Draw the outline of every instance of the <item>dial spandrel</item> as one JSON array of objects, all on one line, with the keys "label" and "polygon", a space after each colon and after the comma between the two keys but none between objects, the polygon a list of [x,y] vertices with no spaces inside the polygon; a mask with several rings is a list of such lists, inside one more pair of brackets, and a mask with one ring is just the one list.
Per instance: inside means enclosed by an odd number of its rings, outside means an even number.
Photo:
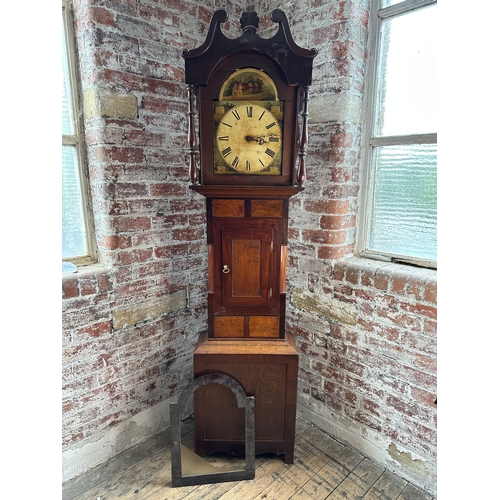
[{"label": "dial spandrel", "polygon": [[270,109],[255,103],[245,103],[233,106],[228,109],[216,106],[214,115],[216,122],[214,142],[218,153],[214,156],[215,166],[215,171],[219,173],[257,174],[262,173],[279,174],[279,166],[281,158],[282,138],[282,131],[278,116],[282,113],[279,104],[274,106],[273,113]]}]

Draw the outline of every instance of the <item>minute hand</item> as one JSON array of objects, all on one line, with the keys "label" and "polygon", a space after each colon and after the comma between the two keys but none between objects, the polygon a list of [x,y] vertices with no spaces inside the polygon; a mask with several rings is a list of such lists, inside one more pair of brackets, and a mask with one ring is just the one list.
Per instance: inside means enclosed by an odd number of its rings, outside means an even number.
[{"label": "minute hand", "polygon": [[[278,136],[274,135],[271,135],[267,136],[256,136],[258,137],[246,136],[245,139],[249,142],[254,141],[261,145],[265,143],[274,142],[278,142],[279,140]],[[270,140],[266,140],[267,137]]]}]

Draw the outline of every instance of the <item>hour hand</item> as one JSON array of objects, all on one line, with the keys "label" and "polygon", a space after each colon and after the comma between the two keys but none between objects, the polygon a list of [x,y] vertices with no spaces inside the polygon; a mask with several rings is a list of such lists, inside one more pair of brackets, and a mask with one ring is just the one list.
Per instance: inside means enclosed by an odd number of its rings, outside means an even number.
[{"label": "hour hand", "polygon": [[278,142],[280,138],[276,135],[271,135],[269,136],[257,136],[259,137],[246,136],[245,138],[248,142],[255,141],[260,145],[265,144],[263,143]]},{"label": "hour hand", "polygon": [[245,137],[245,138],[247,142],[255,141],[260,145],[267,141],[265,141],[263,136],[254,137],[249,135]]}]

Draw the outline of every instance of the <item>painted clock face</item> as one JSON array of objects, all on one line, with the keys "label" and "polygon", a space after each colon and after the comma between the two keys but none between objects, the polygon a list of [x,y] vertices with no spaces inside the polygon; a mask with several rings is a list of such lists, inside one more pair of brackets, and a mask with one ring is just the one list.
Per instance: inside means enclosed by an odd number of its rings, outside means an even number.
[{"label": "painted clock face", "polygon": [[250,102],[234,106],[223,115],[215,131],[215,142],[222,158],[226,165],[236,173],[245,174],[257,174],[261,172],[272,164],[281,151],[282,143],[282,131],[278,119],[266,108],[255,103]]}]

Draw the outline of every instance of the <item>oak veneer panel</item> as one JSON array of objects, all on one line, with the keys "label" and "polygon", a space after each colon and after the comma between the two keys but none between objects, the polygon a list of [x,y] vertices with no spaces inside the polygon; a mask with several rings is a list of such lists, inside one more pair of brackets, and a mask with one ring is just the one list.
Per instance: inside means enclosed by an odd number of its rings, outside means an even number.
[{"label": "oak veneer panel", "polygon": [[244,316],[214,316],[214,337],[244,337]]},{"label": "oak veneer panel", "polygon": [[251,200],[251,217],[260,217],[279,218],[283,218],[283,202],[282,198],[277,200]]},{"label": "oak veneer panel", "polygon": [[249,337],[274,338],[279,338],[280,334],[280,320],[279,316],[249,316]]},{"label": "oak veneer panel", "polygon": [[211,203],[212,203],[212,215],[215,217],[245,217],[245,204],[244,200],[220,199],[213,199]]},{"label": "oak veneer panel", "polygon": [[253,239],[232,239],[232,268],[230,272],[233,272],[232,286],[232,297],[261,297],[261,257],[262,249],[261,240]]}]

